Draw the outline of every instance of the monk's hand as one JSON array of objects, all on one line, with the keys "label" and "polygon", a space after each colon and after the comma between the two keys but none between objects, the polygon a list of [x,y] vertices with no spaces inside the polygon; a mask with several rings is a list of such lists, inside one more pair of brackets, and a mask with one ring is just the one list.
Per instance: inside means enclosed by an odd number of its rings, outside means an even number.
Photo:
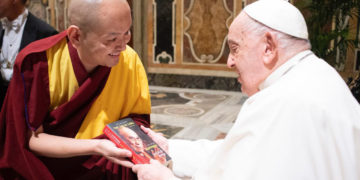
[{"label": "monk's hand", "polygon": [[95,151],[99,154],[103,156],[114,163],[118,164],[125,167],[132,168],[133,164],[134,165],[129,159],[132,155],[132,154],[129,150],[118,148],[114,143],[109,140],[105,139],[100,139],[96,146]]},{"label": "monk's hand", "polygon": [[152,138],[152,140],[158,144],[167,154],[168,152],[168,140],[164,137],[162,133],[157,133],[153,131],[149,128],[147,128],[143,126],[141,126],[141,128],[148,136]]},{"label": "monk's hand", "polygon": [[166,167],[156,160],[150,160],[150,164],[138,164],[133,166],[132,169],[134,173],[137,173],[138,179],[141,180],[167,180],[174,179],[175,177],[170,169],[166,168]]}]

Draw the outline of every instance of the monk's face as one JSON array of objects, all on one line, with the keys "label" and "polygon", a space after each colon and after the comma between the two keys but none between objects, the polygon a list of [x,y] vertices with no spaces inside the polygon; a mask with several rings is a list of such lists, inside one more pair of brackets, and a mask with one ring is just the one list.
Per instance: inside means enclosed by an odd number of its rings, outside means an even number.
[{"label": "monk's face", "polygon": [[129,6],[126,1],[114,0],[107,0],[102,4],[98,18],[98,22],[96,22],[96,26],[88,32],[84,33],[80,42],[80,46],[78,50],[81,55],[82,62],[86,64],[88,68],[89,67],[103,66],[112,67],[116,65],[119,61],[120,53],[126,49],[126,44],[130,41],[131,35],[130,28],[132,24],[132,20]]},{"label": "monk's face", "polygon": [[136,152],[140,153],[144,151],[144,148],[143,143],[139,136],[132,130],[128,128],[120,128],[119,130],[119,134],[121,134],[127,141],[130,145]]},{"label": "monk's face", "polygon": [[258,88],[261,82],[265,79],[263,71],[264,69],[264,63],[262,62],[263,48],[263,44],[260,38],[255,35],[251,34],[243,28],[246,21],[248,17],[246,14],[242,13],[234,20],[229,29],[228,38],[228,42],[230,53],[227,62],[228,68],[235,68],[238,75],[238,81],[241,85],[242,92],[250,96],[254,94],[259,91]]}]

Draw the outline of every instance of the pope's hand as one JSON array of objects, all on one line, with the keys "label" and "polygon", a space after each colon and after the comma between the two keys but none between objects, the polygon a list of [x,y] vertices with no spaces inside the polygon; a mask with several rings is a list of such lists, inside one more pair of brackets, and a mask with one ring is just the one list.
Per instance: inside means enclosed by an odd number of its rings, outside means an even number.
[{"label": "pope's hand", "polygon": [[166,162],[166,154],[157,147],[153,149],[152,148],[151,152],[154,158],[152,159],[158,160],[161,164],[165,164]]},{"label": "pope's hand", "polygon": [[143,126],[141,126],[141,128],[148,136],[152,138],[152,140],[156,143],[167,153],[168,153],[168,140],[161,134],[163,133],[157,133],[148,128],[147,128]]},{"label": "pope's hand", "polygon": [[125,167],[132,168],[133,164],[134,165],[128,158],[129,158],[133,155],[132,154],[129,150],[118,148],[114,143],[109,140],[104,139],[100,139],[98,143],[97,144],[95,151],[99,154],[103,156],[114,163],[121,165]]},{"label": "pope's hand", "polygon": [[133,172],[138,174],[137,175],[139,180],[167,180],[175,178],[171,170],[167,168],[159,162],[156,160],[150,160],[150,164],[142,164],[134,165],[132,168]]}]

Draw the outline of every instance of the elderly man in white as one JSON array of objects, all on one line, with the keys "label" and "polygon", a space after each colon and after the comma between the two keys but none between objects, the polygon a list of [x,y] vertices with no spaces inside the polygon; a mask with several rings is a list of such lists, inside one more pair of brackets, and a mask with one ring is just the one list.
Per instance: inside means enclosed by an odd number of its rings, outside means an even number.
[{"label": "elderly man in white", "polygon": [[235,19],[229,29],[228,40],[230,51],[228,66],[235,68],[238,74],[238,80],[242,85],[242,91],[250,95],[241,110],[235,123],[225,139],[216,141],[201,140],[197,141],[173,140],[166,140],[148,129],[142,128],[165,148],[169,146],[168,150],[173,160],[173,172],[156,162],[146,165],[133,165],[133,171],[138,173],[139,180],[154,179],[175,179],[174,174],[178,176],[189,176],[197,180],[231,180],[235,179],[254,180],[360,180],[360,106],[354,98],[345,83],[336,71],[324,61],[311,52],[306,23],[300,11],[288,2],[281,0],[261,0],[245,7],[243,11]]}]

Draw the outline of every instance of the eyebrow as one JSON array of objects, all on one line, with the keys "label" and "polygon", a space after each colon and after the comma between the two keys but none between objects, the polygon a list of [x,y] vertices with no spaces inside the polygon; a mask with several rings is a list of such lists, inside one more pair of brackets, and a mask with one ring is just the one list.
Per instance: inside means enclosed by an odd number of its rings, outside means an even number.
[{"label": "eyebrow", "polygon": [[240,43],[234,40],[228,40],[228,44],[240,44]]}]

